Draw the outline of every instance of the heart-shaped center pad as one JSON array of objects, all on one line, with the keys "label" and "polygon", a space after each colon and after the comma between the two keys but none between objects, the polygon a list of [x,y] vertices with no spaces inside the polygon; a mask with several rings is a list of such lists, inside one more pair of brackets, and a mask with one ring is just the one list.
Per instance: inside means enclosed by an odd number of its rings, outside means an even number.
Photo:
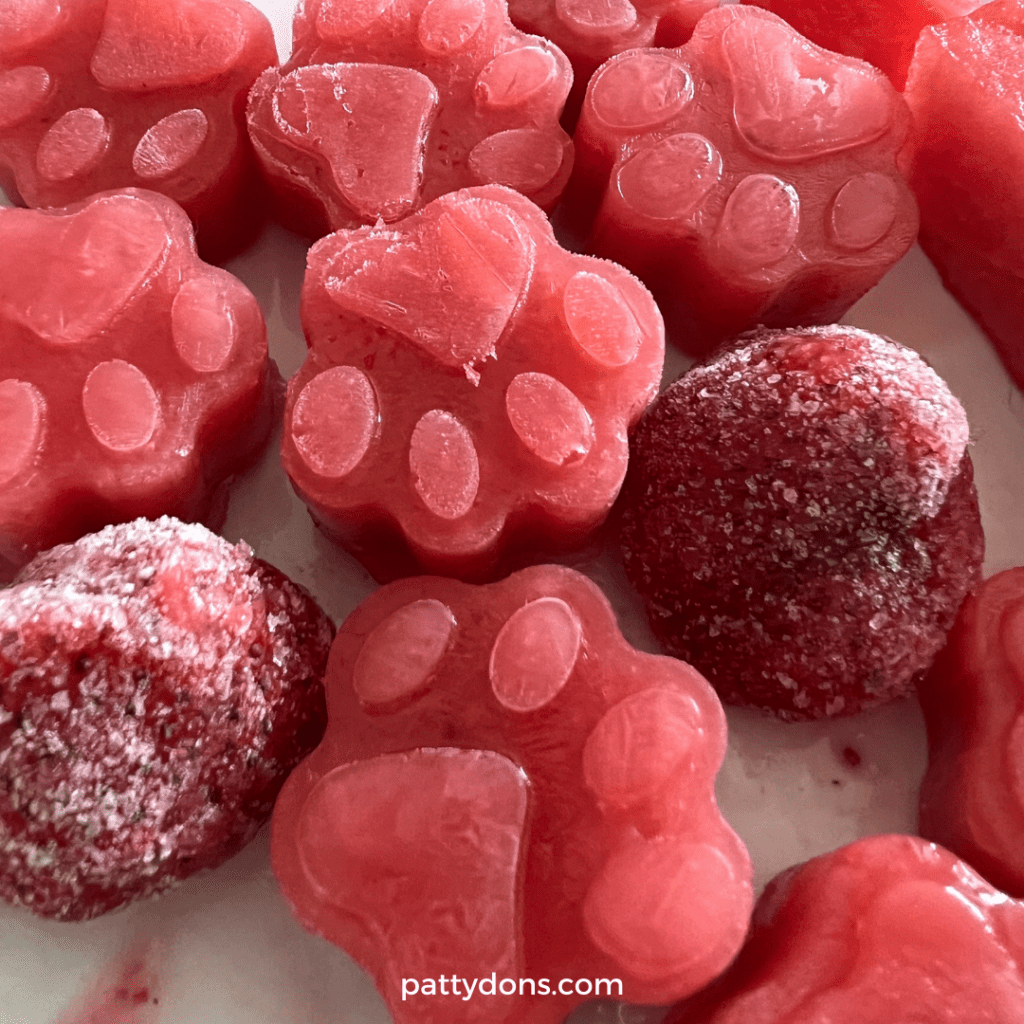
[{"label": "heart-shaped center pad", "polygon": [[812,45],[783,22],[756,16],[736,17],[724,31],[721,42],[732,79],[734,91],[733,115],[738,131],[753,150],[778,161],[799,160],[826,155],[871,142],[886,132],[893,113],[885,77],[862,64]]},{"label": "heart-shaped center pad", "polygon": [[152,206],[130,195],[110,195],[96,199],[72,215],[63,215],[13,209],[0,213],[0,320],[23,324],[44,341],[61,344],[79,344],[97,335],[149,281],[160,265],[169,244],[168,229]]},{"label": "heart-shaped center pad", "polygon": [[[402,979],[458,975],[463,978],[516,976],[518,960],[516,940],[517,878],[527,812],[529,783],[516,764],[493,751],[432,748],[387,754],[337,767],[321,778],[307,797],[299,818],[297,841],[302,871],[324,901],[358,923],[352,930],[371,945],[348,951],[367,960],[392,1008],[403,1003]],[[486,1019],[504,1019],[493,1015],[495,999],[476,1000]],[[445,1000],[426,999],[420,1008],[444,1011]]]},{"label": "heart-shaped center pad", "polygon": [[247,30],[233,3],[222,0],[108,0],[103,28],[91,62],[91,72],[96,81],[105,88],[133,92],[147,92],[159,89],[190,87],[203,84],[230,70],[247,43]]},{"label": "heart-shaped center pad", "polygon": [[408,221],[401,234],[370,229],[338,233],[339,240],[346,234],[350,240],[333,259],[326,281],[327,291],[339,306],[404,335],[444,365],[463,368],[471,379],[479,379],[473,365],[496,353],[497,343],[527,289],[533,266],[534,253],[529,234],[512,210],[499,202],[459,192],[445,196]]},{"label": "heart-shaped center pad", "polygon": [[439,103],[437,89],[425,75],[407,68],[365,64],[337,64],[306,66],[283,77],[274,90],[274,119],[298,145],[325,158],[339,192],[360,218],[371,221],[381,216],[387,222],[409,214],[417,205],[422,181],[425,144]]}]

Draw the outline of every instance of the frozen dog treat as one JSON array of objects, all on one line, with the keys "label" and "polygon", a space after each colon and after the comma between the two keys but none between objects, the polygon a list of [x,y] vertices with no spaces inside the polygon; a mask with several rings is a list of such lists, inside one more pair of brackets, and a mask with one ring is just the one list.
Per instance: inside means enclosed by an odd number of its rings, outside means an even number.
[{"label": "frozen dog treat", "polygon": [[323,669],[334,629],[311,597],[241,544],[234,547],[203,528],[166,518],[116,526],[40,555],[0,597],[0,896],[44,916],[70,920],[91,918],[228,859],[250,840],[265,819],[287,772],[320,740],[324,725]]},{"label": "frozen dog treat", "polygon": [[649,285],[662,306],[671,337],[692,355],[704,355],[725,338],[755,326],[786,327],[833,323],[907,252],[918,230],[914,199],[895,163],[910,126],[907,107],[883,75],[865,64],[815,47],[776,17],[755,7],[729,5],[704,15],[688,45],[674,50],[634,50],[610,59],[592,78],[575,138],[576,168],[565,197],[570,215],[587,239],[588,251],[620,262]]},{"label": "frozen dog treat", "polygon": [[504,0],[391,0],[381,3],[348,3],[337,0],[318,0],[300,5],[295,17],[293,57],[284,67],[267,71],[254,87],[249,104],[249,127],[264,173],[275,191],[281,220],[315,238],[337,229],[400,219],[443,194],[470,186],[496,183],[516,189],[541,206],[551,209],[560,197],[572,168],[572,141],[557,123],[573,78],[569,62],[548,40],[522,33],[511,25]]},{"label": "frozen dog treat", "polygon": [[[402,580],[374,593],[345,623],[331,652],[326,683],[329,723],[322,745],[292,774],[275,807],[271,857],[284,893],[304,926],[342,946],[372,974],[397,1024],[470,1023],[557,1024],[587,993],[555,993],[558,979],[620,979],[625,1000],[659,1004],[700,988],[723,970],[743,940],[752,901],[747,850],[721,816],[714,798],[714,779],[725,751],[725,718],[707,682],[681,661],[637,652],[623,640],[607,600],[590,580],[564,567],[541,565],[484,588],[432,577]],[[488,980],[498,990],[465,998],[401,980],[451,977]],[[518,978],[549,979],[551,993],[518,988]]]},{"label": "frozen dog treat", "polygon": [[242,0],[38,0],[16,0],[0,9],[0,186],[30,207],[62,207],[107,190],[139,186],[160,192],[180,203],[195,223],[202,258],[219,262],[251,242],[264,216],[244,120],[245,96],[259,73],[278,60],[271,26],[263,15]]},{"label": "frozen dog treat", "polygon": [[581,544],[603,522],[620,488],[628,458],[627,432],[657,391],[665,352],[660,314],[646,290],[619,266],[561,250],[542,211],[518,194],[495,186],[448,194],[399,224],[337,232],[311,249],[303,294],[303,321],[310,349],[305,364],[289,384],[283,450],[284,467],[319,523],[363,561],[378,580],[424,570],[475,579],[494,578],[504,555],[538,561],[538,551]]},{"label": "frozen dog treat", "polygon": [[670,652],[696,665],[728,703],[752,705],[791,720],[860,712],[907,693],[936,656],[966,594],[978,582],[984,547],[963,409],[940,378],[911,350],[854,328],[837,326],[784,332],[762,331],[682,377],[657,400],[636,430],[622,503],[622,539],[628,575],[645,600],[653,629]]},{"label": "frozen dog treat", "polygon": [[243,467],[263,445],[272,419],[271,373],[263,319],[255,298],[236,278],[197,259],[188,218],[172,201],[156,193],[130,190],[101,194],[65,209],[40,211],[0,208],[0,579],[7,578],[38,551],[116,522],[165,514],[196,520],[212,515],[216,489],[228,475]]}]

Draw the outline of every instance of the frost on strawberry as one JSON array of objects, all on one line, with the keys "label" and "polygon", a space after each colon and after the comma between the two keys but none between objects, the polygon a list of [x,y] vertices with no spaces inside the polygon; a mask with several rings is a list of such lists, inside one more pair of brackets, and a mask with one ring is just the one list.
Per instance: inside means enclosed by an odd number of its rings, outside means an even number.
[{"label": "frost on strawberry", "polygon": [[166,518],[116,526],[40,555],[0,597],[0,896],[44,916],[71,920],[95,917],[131,900],[160,891],[203,868],[218,866],[249,841],[266,818],[287,772],[319,741],[325,720],[321,679],[333,628],[309,595],[242,545],[232,546],[201,527]]}]

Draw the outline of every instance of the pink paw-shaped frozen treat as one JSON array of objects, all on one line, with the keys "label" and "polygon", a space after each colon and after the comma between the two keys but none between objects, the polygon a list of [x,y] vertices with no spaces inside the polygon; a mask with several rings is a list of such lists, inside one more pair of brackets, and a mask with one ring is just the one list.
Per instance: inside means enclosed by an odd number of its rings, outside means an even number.
[{"label": "pink paw-shaped frozen treat", "polygon": [[751,705],[790,720],[856,713],[909,693],[940,649],[966,595],[979,581],[984,547],[964,410],[935,372],[912,350],[863,331],[839,326],[789,331],[763,331],[686,374],[661,395],[636,430],[620,506],[627,574],[646,602],[652,627],[669,652],[694,664],[728,703]]},{"label": "pink paw-shaped frozen treat", "polygon": [[914,120],[913,145],[907,150],[907,175],[921,208],[921,245],[939,271],[945,285],[986,331],[1018,388],[1024,387],[1024,329],[1020,313],[1024,299],[1024,194],[1012,184],[1024,174],[1024,74],[1024,4],[1018,0],[1001,0],[983,6],[969,16],[931,27],[922,32],[904,92]]},{"label": "pink paw-shaped frozen treat", "polygon": [[1020,838],[1024,833],[1024,569],[1015,568],[994,575],[965,601],[947,644],[919,689],[929,735],[929,766],[921,789],[920,832],[966,859],[991,882],[1012,895],[1024,897],[1024,854]]},{"label": "pink paw-shaped frozen treat", "polygon": [[267,818],[285,776],[320,741],[326,721],[321,680],[334,628],[309,595],[242,544],[231,545],[201,526],[166,518],[118,525],[39,555],[0,596],[0,897],[48,917],[77,920],[94,917],[134,899],[159,892],[202,869],[218,866],[248,842]]},{"label": "pink paw-shaped frozen treat", "polygon": [[265,175],[277,196],[279,216],[288,224],[316,238],[337,229],[398,220],[440,196],[465,187],[495,183],[512,187],[546,209],[556,205],[572,169],[572,142],[557,123],[573,78],[567,58],[547,40],[525,34],[512,27],[504,0],[313,0],[300,5],[295,18],[293,57],[284,67],[267,71],[255,85],[249,100],[249,131]]},{"label": "pink paw-shaped frozen treat", "polygon": [[509,16],[519,28],[550,39],[566,54],[573,67],[573,85],[562,122],[575,125],[590,78],[600,65],[615,54],[640,47],[677,47],[687,42],[700,18],[709,11],[719,6],[720,0],[638,0],[635,4],[629,0],[509,0]]},{"label": "pink paw-shaped frozen treat", "polygon": [[131,187],[155,190],[179,202],[196,224],[199,249],[205,259],[220,262],[253,239],[264,215],[258,197],[258,177],[244,126],[245,97],[257,76],[277,59],[271,25],[258,10],[239,0],[15,0],[0,7],[0,186],[31,207],[62,207],[101,191]]},{"label": "pink paw-shaped frozen treat", "polygon": [[864,839],[785,871],[770,884],[756,906],[750,937],[734,966],[719,985],[671,1010],[664,1024],[894,1024],[897,1020],[925,1024],[1015,1024],[1024,1019],[1024,905],[987,885],[966,863],[940,847],[912,836],[882,835]]},{"label": "pink paw-shaped frozen treat", "polygon": [[63,210],[0,209],[0,579],[27,561],[38,551],[89,533],[108,523],[167,514],[194,520],[213,514],[217,486],[254,456],[268,434],[272,411],[272,376],[262,315],[252,294],[234,277],[197,259],[188,218],[171,200],[152,192],[130,190],[100,194]]},{"label": "pink paw-shaped frozen treat", "polygon": [[[329,723],[324,741],[291,775],[274,810],[271,859],[286,897],[304,926],[343,947],[372,974],[398,1024],[555,1024],[588,996],[610,994],[633,1002],[662,1003],[696,991],[721,972],[740,948],[752,903],[749,857],[716,805],[713,782],[725,752],[726,724],[720,705],[704,678],[680,661],[638,652],[623,640],[608,602],[593,582],[563,566],[539,566],[483,588],[435,577],[405,579],[376,592],[343,624],[330,655],[326,680]],[[455,991],[436,986],[456,976]]]},{"label": "pink paw-shaped frozen treat", "polygon": [[448,194],[399,224],[336,232],[311,248],[303,295],[303,321],[310,349],[305,364],[289,384],[283,451],[284,467],[320,525],[353,552],[380,579],[411,573],[417,568],[477,580],[496,577],[501,556],[536,562],[541,551],[581,544],[605,520],[626,472],[629,430],[657,392],[665,349],[660,314],[644,287],[618,265],[561,250],[543,213],[515,191],[492,186]]},{"label": "pink paw-shaped frozen treat", "polygon": [[591,80],[576,136],[576,172],[565,197],[572,216],[588,238],[588,250],[620,262],[648,284],[662,305],[671,334],[691,354],[704,355],[719,341],[757,325],[784,327],[833,323],[908,250],[917,233],[917,206],[895,163],[910,126],[907,107],[883,74],[865,64],[815,47],[775,16],[752,6],[729,5],[705,15],[687,46],[674,50],[636,50],[611,58]]}]

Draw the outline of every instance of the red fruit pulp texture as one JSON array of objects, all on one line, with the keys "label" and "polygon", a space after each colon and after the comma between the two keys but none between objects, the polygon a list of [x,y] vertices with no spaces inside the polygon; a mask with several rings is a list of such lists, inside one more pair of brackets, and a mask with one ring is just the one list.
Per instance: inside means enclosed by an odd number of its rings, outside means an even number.
[{"label": "red fruit pulp texture", "polygon": [[283,465],[316,519],[381,580],[425,569],[475,580],[497,577],[504,557],[538,559],[538,551],[582,544],[606,518],[626,472],[628,431],[658,390],[664,354],[661,318],[653,301],[640,283],[616,265],[561,250],[543,213],[517,193],[496,186],[451,193],[397,225],[338,232],[311,248],[303,293],[303,322],[310,350],[306,362],[288,386]]},{"label": "red fruit pulp texture", "polygon": [[1020,839],[1024,825],[1024,743],[1022,731],[1024,705],[1024,569],[1016,568],[996,574],[966,600],[946,646],[918,690],[929,735],[929,766],[921,789],[920,834],[939,842],[966,859],[992,883],[1014,896],[1024,896],[1024,859]]},{"label": "red fruit pulp texture", "polygon": [[672,339],[692,355],[705,355],[720,341],[755,326],[783,327],[834,322],[902,257],[916,237],[917,214],[913,196],[897,169],[895,160],[909,129],[907,106],[882,74],[865,64],[815,47],[773,15],[752,7],[731,4],[703,16],[689,44],[674,50],[634,50],[610,59],[592,79],[575,137],[576,165],[566,195],[567,215],[587,240],[588,251],[620,262],[648,284],[661,304]]},{"label": "red fruit pulp texture", "polygon": [[1019,116],[1024,97],[1024,3],[999,2],[986,5],[970,16],[924,30],[909,74],[905,96],[914,116],[913,146],[908,150],[905,171],[921,206],[921,245],[939,270],[946,286],[971,313],[992,340],[1006,368],[1019,387],[1024,386],[1024,339],[1019,312],[1024,302],[1021,268],[1024,264],[1024,198],[1008,184],[1024,173],[1024,131]]},{"label": "red fruit pulp texture", "polygon": [[718,985],[671,1011],[664,1024],[890,1024],[898,1020],[926,1021],[930,1024],[1017,1024],[1024,1016],[1024,906],[988,886],[968,865],[945,850],[914,836],[881,835],[861,840],[784,872],[769,885],[755,909],[751,934],[734,967]]},{"label": "red fruit pulp texture", "polygon": [[316,238],[336,229],[401,219],[439,196],[465,187],[495,183],[515,188],[542,207],[552,208],[560,197],[572,168],[572,142],[557,123],[573,77],[567,58],[547,40],[514,29],[503,0],[388,0],[360,3],[318,0],[300,6],[295,16],[293,57],[283,68],[267,71],[255,85],[249,103],[249,127],[264,173],[276,193],[279,217],[287,224]]},{"label": "red fruit pulp texture", "polygon": [[272,859],[282,890],[305,927],[344,947],[373,975],[398,1024],[481,1023],[556,1024],[582,996],[410,996],[403,1000],[402,977],[548,978],[620,978],[626,1001],[660,1003],[700,988],[725,967],[743,939],[751,903],[749,858],[715,804],[713,782],[725,751],[726,727],[720,705],[703,678],[683,662],[636,652],[622,639],[607,601],[592,581],[563,566],[530,568],[485,588],[429,576],[404,580],[373,593],[344,624],[331,651],[326,682],[329,723],[323,742],[293,773],[279,798],[272,823]]},{"label": "red fruit pulp texture", "polygon": [[719,6],[719,0],[639,0],[636,4],[625,0],[509,0],[509,15],[514,24],[525,31],[532,32],[550,39],[566,54],[573,67],[573,86],[567,101],[563,122],[571,131],[579,115],[588,82],[600,65],[617,53],[647,46],[676,47],[687,42],[700,18],[709,11]]},{"label": "red fruit pulp texture", "polygon": [[263,318],[253,294],[227,272],[202,263],[196,255],[190,223],[178,206],[163,196],[139,190],[100,194],[64,210],[0,210],[0,579],[7,578],[38,551],[116,522],[166,513],[193,520],[213,514],[216,487],[258,452],[268,434],[272,410],[271,377]]},{"label": "red fruit pulp texture", "polygon": [[768,10],[781,17],[800,33],[816,44],[830,50],[867,61],[884,72],[897,90],[903,90],[918,37],[925,27],[967,15],[981,5],[977,0],[900,0],[899,4],[886,0],[754,0],[748,0],[755,5]]},{"label": "red fruit pulp texture", "polygon": [[966,593],[978,582],[984,547],[963,409],[938,376],[911,350],[854,328],[838,327],[760,333],[679,379],[659,398],[637,428],[620,506],[627,574],[645,600],[652,627],[669,652],[696,665],[728,703],[751,705],[790,720],[857,713],[907,693],[940,649]]},{"label": "red fruit pulp texture", "polygon": [[204,258],[219,263],[252,241],[263,219],[256,171],[244,124],[245,95],[261,70],[278,61],[271,25],[259,11],[240,0],[75,0],[71,4],[33,0],[6,4],[0,14],[0,188],[31,207],[63,207],[105,190],[134,187],[156,190],[180,203],[196,225],[199,248]]},{"label": "red fruit pulp texture", "polygon": [[201,869],[221,864],[250,840],[267,816],[287,772],[319,741],[325,724],[321,679],[333,628],[311,598],[274,568],[254,558],[246,545],[232,546],[201,527],[166,518],[116,526],[38,556],[0,597],[0,896],[44,916],[72,920],[95,917],[133,899],[158,892]]}]

